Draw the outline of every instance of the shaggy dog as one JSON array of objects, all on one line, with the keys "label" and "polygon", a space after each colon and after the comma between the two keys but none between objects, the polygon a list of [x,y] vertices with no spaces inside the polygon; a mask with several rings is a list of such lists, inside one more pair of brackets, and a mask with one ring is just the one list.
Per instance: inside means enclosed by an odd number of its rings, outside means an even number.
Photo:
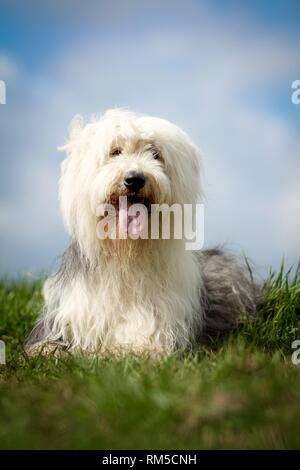
[{"label": "shaggy dog", "polygon": [[[201,195],[200,174],[200,157],[196,147],[181,129],[164,119],[144,116],[122,110],[111,110],[85,126],[77,116],[72,122],[69,141],[63,148],[67,155],[63,163],[60,184],[60,199],[62,214],[72,240],[63,257],[58,272],[47,279],[44,286],[45,305],[40,318],[27,340],[26,349],[30,354],[39,351],[49,352],[54,347],[64,347],[73,352],[144,352],[169,354],[176,350],[192,347],[206,334],[210,335],[229,330],[237,326],[241,314],[254,315],[257,303],[258,291],[243,265],[234,257],[225,254],[220,250],[187,251],[185,245],[186,239],[164,239],[160,236],[156,239],[136,237],[99,239],[97,227],[101,218],[97,211],[98,204],[111,204],[116,210],[118,227],[126,225],[130,218],[127,211],[121,210],[118,200],[121,196],[128,198],[129,204],[144,204],[150,217],[149,208],[154,204],[196,204]],[[135,227],[134,235],[139,235],[145,223],[145,215],[138,225],[135,217],[130,217]]]}]

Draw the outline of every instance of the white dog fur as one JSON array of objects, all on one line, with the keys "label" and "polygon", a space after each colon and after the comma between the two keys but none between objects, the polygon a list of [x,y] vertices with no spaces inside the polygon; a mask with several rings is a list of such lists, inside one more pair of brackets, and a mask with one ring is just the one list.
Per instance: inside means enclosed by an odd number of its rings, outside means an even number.
[{"label": "white dog fur", "polygon": [[[133,352],[168,353],[194,345],[205,327],[205,316],[212,313],[215,289],[218,295],[226,284],[231,294],[235,291],[239,302],[231,299],[228,311],[230,326],[235,325],[241,309],[253,314],[256,304],[255,289],[233,259],[215,251],[211,253],[209,265],[207,252],[202,255],[185,249],[185,240],[131,240],[100,240],[97,234],[97,208],[99,204],[112,201],[115,197],[127,194],[123,184],[124,174],[130,170],[141,172],[146,176],[146,184],[140,193],[152,203],[182,204],[196,204],[201,194],[199,152],[188,136],[175,125],[163,119],[144,116],[123,110],[115,109],[85,125],[80,117],[75,117],[72,123],[69,140],[63,148],[67,155],[62,164],[62,173],[60,183],[60,200],[62,215],[71,238],[71,244],[64,256],[59,271],[47,280],[44,287],[45,306],[41,316],[27,342],[27,351],[37,351],[37,345],[63,344],[71,351],[96,352]],[[208,280],[212,265],[210,261],[219,256],[217,265],[223,282],[219,286],[216,272]],[[207,305],[206,285],[210,286],[209,295],[210,306]],[[204,271],[208,264],[210,271]],[[226,323],[219,330],[226,329]]]}]

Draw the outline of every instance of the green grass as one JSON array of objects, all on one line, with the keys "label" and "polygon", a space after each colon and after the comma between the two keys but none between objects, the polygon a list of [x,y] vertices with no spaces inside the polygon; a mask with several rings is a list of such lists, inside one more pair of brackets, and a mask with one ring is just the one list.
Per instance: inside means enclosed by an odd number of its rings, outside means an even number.
[{"label": "green grass", "polygon": [[255,321],[247,321],[230,337],[202,347],[193,354],[176,355],[157,361],[144,357],[129,356],[124,358],[102,357],[28,358],[22,351],[22,344],[36,317],[41,306],[41,282],[1,280],[0,285],[0,338],[5,341],[7,349],[7,364],[0,366],[0,448],[54,448],[81,449],[104,448],[115,449],[146,448],[186,449],[247,448],[300,448],[300,368],[291,363],[291,342],[300,338],[300,266],[291,275],[282,269],[276,276],[273,272],[265,284],[264,301]]}]

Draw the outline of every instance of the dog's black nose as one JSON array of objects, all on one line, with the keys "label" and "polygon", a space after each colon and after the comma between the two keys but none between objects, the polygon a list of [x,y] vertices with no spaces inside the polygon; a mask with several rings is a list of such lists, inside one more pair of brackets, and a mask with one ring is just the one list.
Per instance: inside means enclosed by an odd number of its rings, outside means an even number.
[{"label": "dog's black nose", "polygon": [[127,173],[126,173],[124,177],[124,184],[128,190],[137,191],[144,187],[146,180],[145,175],[141,172],[131,171]]}]

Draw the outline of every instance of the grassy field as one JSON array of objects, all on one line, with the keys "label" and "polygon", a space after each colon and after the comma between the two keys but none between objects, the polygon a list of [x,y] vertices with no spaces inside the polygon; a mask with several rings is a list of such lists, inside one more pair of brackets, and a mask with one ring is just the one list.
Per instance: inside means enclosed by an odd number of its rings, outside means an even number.
[{"label": "grassy field", "polygon": [[284,274],[282,269],[278,275],[271,274],[265,285],[265,301],[255,321],[245,323],[230,337],[202,347],[193,354],[177,355],[155,362],[147,357],[105,358],[66,357],[59,360],[54,357],[28,358],[22,351],[22,344],[36,317],[41,305],[41,283],[25,280],[14,281],[2,280],[0,284],[0,338],[6,342],[8,364],[0,366],[0,448],[133,449],[161,449],[272,448],[300,448],[300,368],[291,363],[292,341],[300,338],[300,267],[292,276]]}]

